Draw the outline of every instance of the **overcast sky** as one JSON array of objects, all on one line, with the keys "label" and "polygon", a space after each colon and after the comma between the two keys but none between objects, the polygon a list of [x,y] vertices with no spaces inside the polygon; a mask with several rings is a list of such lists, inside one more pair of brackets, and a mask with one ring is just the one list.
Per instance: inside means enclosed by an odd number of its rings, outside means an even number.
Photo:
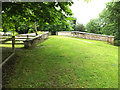
[{"label": "overcast sky", "polygon": [[90,19],[95,18],[96,18],[100,15],[98,14],[102,12],[102,11],[106,6],[105,2],[106,3],[110,1],[111,0],[90,0],[92,1],[88,3],[83,0],[73,0],[74,2],[74,4],[70,7],[72,11],[73,12],[75,17],[77,18],[77,22],[81,23],[85,25],[88,24],[86,23],[90,21]]}]

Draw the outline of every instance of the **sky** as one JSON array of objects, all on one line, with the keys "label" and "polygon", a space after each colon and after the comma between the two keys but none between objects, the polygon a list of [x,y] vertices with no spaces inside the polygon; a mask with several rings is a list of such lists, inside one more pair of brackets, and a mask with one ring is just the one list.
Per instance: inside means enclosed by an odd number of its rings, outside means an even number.
[{"label": "sky", "polygon": [[88,3],[83,0],[73,0],[74,2],[74,4],[70,7],[74,15],[74,17],[78,18],[77,19],[77,23],[78,22],[85,25],[91,20],[89,19],[96,18],[100,15],[98,14],[102,12],[102,11],[106,6],[105,2],[106,3],[111,1],[109,0],[90,0],[92,1]]}]

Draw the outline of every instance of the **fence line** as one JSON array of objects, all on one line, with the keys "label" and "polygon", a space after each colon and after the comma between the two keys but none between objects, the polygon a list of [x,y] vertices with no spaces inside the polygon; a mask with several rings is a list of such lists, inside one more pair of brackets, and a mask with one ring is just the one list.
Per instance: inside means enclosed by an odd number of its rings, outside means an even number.
[{"label": "fence line", "polygon": [[[25,39],[27,40],[23,41],[24,43],[24,47],[27,48],[33,47],[38,43],[40,43],[46,39],[49,38],[49,32],[45,32],[44,34],[37,35],[36,37],[31,39]],[[28,35],[27,37],[29,38]]]},{"label": "fence line", "polygon": [[21,41],[25,42],[23,43],[25,48],[29,48],[32,47],[38,43],[42,42],[43,41],[48,38],[49,38],[49,32],[44,32],[44,34],[36,35],[38,36],[31,34],[22,34],[15,36],[17,37],[13,36],[11,37],[13,38],[8,38],[2,41],[0,41],[0,43],[4,43],[7,44],[5,42],[12,40],[12,54],[7,57],[1,64],[0,62],[0,68],[12,57],[15,55],[15,43],[16,45],[15,41]]},{"label": "fence line", "polygon": [[15,55],[15,52],[14,52],[9,56],[0,64],[0,68],[11,58]]},{"label": "fence line", "polygon": [[0,68],[12,57],[15,55],[15,36],[12,36],[12,38],[9,38],[3,41],[0,42],[4,42],[4,43],[12,39],[12,54],[11,54],[0,64]]}]

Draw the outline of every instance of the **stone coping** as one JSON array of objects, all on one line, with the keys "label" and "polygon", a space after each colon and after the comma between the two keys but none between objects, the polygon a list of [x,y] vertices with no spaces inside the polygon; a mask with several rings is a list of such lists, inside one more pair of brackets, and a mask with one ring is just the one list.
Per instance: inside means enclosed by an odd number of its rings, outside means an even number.
[{"label": "stone coping", "polygon": [[83,34],[81,33],[86,34],[96,35],[103,36],[114,37],[114,36],[105,35],[101,34],[91,33],[84,32],[76,31],[57,31],[58,32],[72,32],[72,34],[75,32],[75,33],[79,33]]},{"label": "stone coping", "polygon": [[[104,41],[108,42],[112,44],[114,44],[114,36],[105,35],[101,34],[97,34],[84,32],[76,31],[61,31],[56,33],[58,34],[56,35],[65,35],[75,37],[84,38],[94,40],[92,39],[97,40]],[[62,34],[62,32],[63,32],[63,33]],[[65,32],[67,33],[64,33]]]},{"label": "stone coping", "polygon": [[43,34],[38,35],[31,39],[27,39],[24,41],[22,42],[24,42],[24,46],[25,48],[29,48],[32,47],[38,43],[40,43],[46,39],[49,38],[49,32],[46,32]]}]

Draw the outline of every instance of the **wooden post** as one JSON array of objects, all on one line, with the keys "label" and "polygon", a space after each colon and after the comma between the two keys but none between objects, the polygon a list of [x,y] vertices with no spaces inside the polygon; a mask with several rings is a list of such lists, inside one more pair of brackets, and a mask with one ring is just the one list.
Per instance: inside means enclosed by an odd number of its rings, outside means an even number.
[{"label": "wooden post", "polygon": [[56,31],[56,35],[58,35],[58,31]]},{"label": "wooden post", "polygon": [[15,36],[12,36],[12,52],[15,53]]},{"label": "wooden post", "polygon": [[27,39],[28,41],[29,37],[27,34]]},{"label": "wooden post", "polygon": [[36,37],[38,35],[37,32],[36,22],[34,22],[34,30],[36,34]]}]

